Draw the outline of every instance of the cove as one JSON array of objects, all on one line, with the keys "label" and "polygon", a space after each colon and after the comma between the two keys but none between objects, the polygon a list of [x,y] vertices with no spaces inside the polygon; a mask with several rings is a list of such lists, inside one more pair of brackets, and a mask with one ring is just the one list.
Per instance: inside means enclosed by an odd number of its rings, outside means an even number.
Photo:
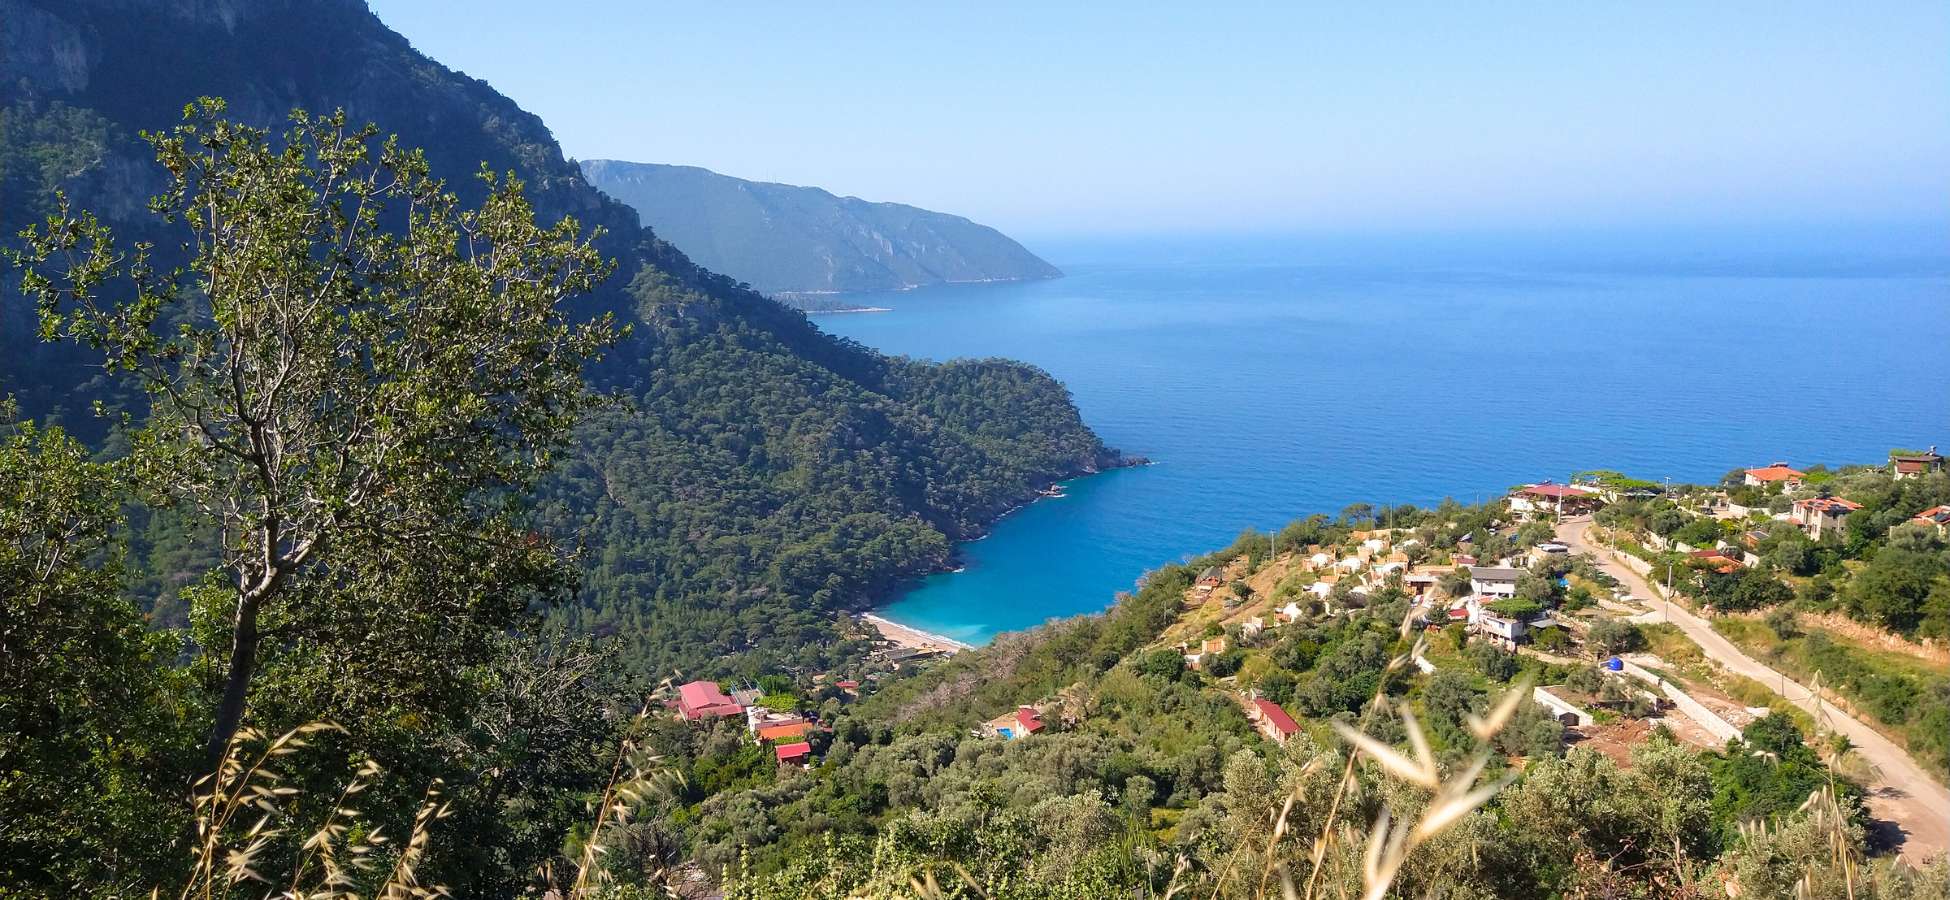
[{"label": "cove", "polygon": [[1164,258],[1149,248],[1108,247],[1077,258],[1052,257],[1070,275],[1053,281],[939,287],[863,298],[891,312],[819,317],[821,327],[885,351],[932,359],[1000,355],[1042,366],[1068,385],[1087,421],[1109,444],[1157,463],[1070,481],[1064,498],[1038,501],[1001,520],[988,538],[958,548],[965,570],[923,578],[878,612],[892,620],[974,644],[1054,618],[1102,610],[1150,568],[1225,545],[1245,528],[1267,529],[1313,512],[1335,514],[1348,505],[1478,501],[1523,482],[1607,467],[1654,479],[1712,481],[1731,468],[1772,462],[1878,462],[1892,446],[1950,443],[1950,277],[1941,266],[1849,259],[1827,266],[1736,257],[1710,264],[1617,263],[1567,253],[1532,261],[1512,252],[1492,259],[1294,261],[1279,254],[1218,253]]}]

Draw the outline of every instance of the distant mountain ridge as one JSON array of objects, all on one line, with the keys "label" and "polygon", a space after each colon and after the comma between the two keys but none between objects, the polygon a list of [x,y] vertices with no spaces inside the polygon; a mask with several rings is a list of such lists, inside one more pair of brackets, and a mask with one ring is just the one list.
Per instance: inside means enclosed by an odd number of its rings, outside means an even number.
[{"label": "distant mountain ridge", "polygon": [[763,293],[801,298],[805,295],[900,290],[940,283],[1030,280],[1060,277],[1062,272],[997,230],[962,217],[901,204],[841,197],[820,188],[743,180],[698,167],[605,160],[582,161],[582,171],[594,186],[636,209],[648,225],[704,267],[742,280]]}]

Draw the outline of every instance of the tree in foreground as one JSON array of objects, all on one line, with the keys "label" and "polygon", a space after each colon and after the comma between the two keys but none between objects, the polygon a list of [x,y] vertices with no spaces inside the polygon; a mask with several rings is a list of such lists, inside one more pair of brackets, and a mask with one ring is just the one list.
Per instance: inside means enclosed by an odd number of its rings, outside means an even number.
[{"label": "tree in foreground", "polygon": [[317,119],[298,112],[282,138],[226,120],[221,101],[204,100],[186,110],[184,125],[148,138],[170,181],[150,209],[183,237],[180,247],[119,246],[103,224],[63,202],[14,257],[25,293],[38,303],[43,339],[74,339],[102,351],[109,369],[133,379],[146,390],[150,410],[131,441],[130,477],[154,501],[181,507],[222,540],[218,569],[188,593],[200,672],[214,696],[200,769],[215,771],[249,711],[263,729],[327,717],[401,731],[429,721],[463,720],[477,687],[469,674],[494,657],[501,634],[534,603],[565,590],[570,572],[550,543],[522,527],[518,499],[563,443],[575,416],[593,402],[582,369],[617,333],[607,317],[577,324],[564,303],[594,286],[609,270],[572,220],[540,228],[518,181],[481,173],[487,195],[479,209],[463,209],[416,152],[375,140],[375,128],[348,129],[342,114]]}]

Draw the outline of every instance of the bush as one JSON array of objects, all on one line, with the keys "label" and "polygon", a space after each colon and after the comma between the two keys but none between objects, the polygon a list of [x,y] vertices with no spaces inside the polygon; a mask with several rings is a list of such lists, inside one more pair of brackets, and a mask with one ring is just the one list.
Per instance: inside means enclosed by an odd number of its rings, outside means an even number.
[{"label": "bush", "polygon": [[1641,650],[1648,645],[1644,635],[1636,625],[1619,619],[1608,619],[1591,626],[1587,642],[1601,655],[1613,655]]},{"label": "bush", "polygon": [[1159,649],[1146,654],[1141,658],[1138,668],[1142,674],[1156,676],[1169,680],[1177,680],[1184,673],[1185,662],[1182,654],[1175,650],[1167,649]]},{"label": "bush", "polygon": [[1542,651],[1559,654],[1569,648],[1570,641],[1564,630],[1558,627],[1538,628],[1533,632],[1532,642],[1535,647]]}]

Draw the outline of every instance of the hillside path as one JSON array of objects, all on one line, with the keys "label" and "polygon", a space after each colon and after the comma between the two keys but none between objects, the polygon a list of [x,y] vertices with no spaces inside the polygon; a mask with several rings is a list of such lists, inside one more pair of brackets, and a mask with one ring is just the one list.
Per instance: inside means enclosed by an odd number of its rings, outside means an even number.
[{"label": "hillside path", "polygon": [[1857,754],[1870,763],[1874,773],[1867,784],[1869,811],[1878,819],[1891,823],[1900,831],[1902,857],[1917,865],[1950,849],[1950,791],[1927,774],[1899,745],[1835,705],[1814,696],[1808,688],[1750,657],[1713,629],[1709,622],[1677,603],[1663,602],[1664,593],[1617,560],[1613,552],[1588,541],[1589,517],[1574,517],[1559,524],[1557,536],[1575,552],[1590,554],[1606,573],[1619,580],[1635,596],[1647,598],[1662,615],[1702,649],[1705,655],[1737,674],[1751,678],[1817,718],[1826,717],[1828,724],[1848,738]]}]

